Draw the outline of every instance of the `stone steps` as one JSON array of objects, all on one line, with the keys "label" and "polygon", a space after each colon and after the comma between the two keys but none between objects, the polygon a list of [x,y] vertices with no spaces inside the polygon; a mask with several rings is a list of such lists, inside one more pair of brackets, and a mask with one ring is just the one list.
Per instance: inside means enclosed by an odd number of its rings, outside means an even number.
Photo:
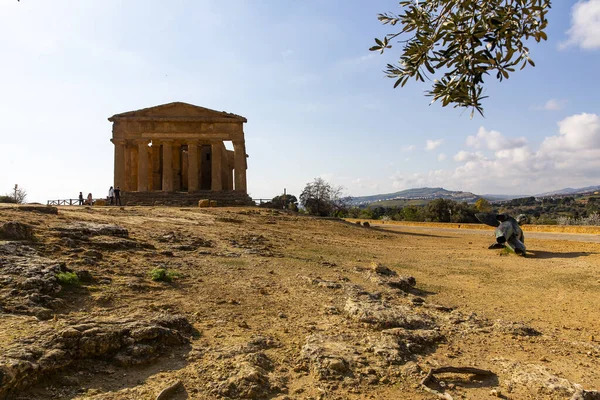
[{"label": "stone steps", "polygon": [[218,206],[251,206],[256,205],[246,193],[227,191],[199,191],[191,193],[185,192],[164,192],[158,191],[156,192],[122,192],[121,197],[121,201],[123,205],[132,206],[156,206],[160,205],[169,206],[197,206],[199,200],[207,199],[216,201]]}]

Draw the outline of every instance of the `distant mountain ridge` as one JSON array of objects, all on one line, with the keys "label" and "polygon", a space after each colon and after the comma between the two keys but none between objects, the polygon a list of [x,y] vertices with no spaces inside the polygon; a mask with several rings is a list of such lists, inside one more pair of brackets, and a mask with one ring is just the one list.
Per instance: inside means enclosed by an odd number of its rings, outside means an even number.
[{"label": "distant mountain ridge", "polygon": [[365,196],[353,197],[350,202],[351,204],[356,206],[361,205],[366,205],[383,201],[400,200],[423,200],[428,201],[440,198],[449,199],[461,202],[466,202],[471,203],[482,197],[470,192],[456,191],[450,191],[443,188],[430,188],[426,187],[421,188],[409,189],[393,193]]},{"label": "distant mountain ridge", "polygon": [[[424,188],[414,188],[392,193],[352,197],[349,203],[354,206],[368,205],[381,202],[393,202],[390,204],[382,204],[386,206],[395,205],[400,205],[404,201],[420,200],[424,204],[432,200],[440,198],[448,199],[460,202],[474,203],[480,198],[484,198],[491,202],[500,202],[518,198],[531,197],[531,195],[516,195],[490,194],[478,195],[471,192],[457,191],[451,191],[440,187],[436,188],[422,187]],[[578,188],[565,188],[558,190],[534,195],[533,197],[561,196],[590,193],[600,191],[600,185]]]},{"label": "distant mountain ridge", "polygon": [[534,197],[542,197],[556,195],[566,195],[581,194],[593,192],[600,191],[600,185],[594,185],[596,186],[591,186],[580,188],[564,188],[559,190],[538,194]]}]

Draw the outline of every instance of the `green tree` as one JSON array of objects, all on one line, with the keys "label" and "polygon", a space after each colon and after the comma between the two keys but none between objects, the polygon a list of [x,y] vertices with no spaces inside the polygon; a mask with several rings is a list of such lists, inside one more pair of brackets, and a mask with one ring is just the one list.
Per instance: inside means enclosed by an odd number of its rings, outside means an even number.
[{"label": "green tree", "polygon": [[507,78],[518,66],[522,69],[528,64],[535,66],[526,43],[530,38],[538,42],[548,39],[545,31],[547,24],[546,15],[551,6],[551,0],[404,0],[399,2],[401,13],[380,13],[377,18],[384,24],[402,27],[380,39],[375,39],[376,45],[369,50],[382,52],[392,47],[392,42],[397,38],[402,47],[398,64],[388,64],[385,73],[390,78],[395,79],[394,87],[404,86],[411,77],[423,82],[440,74],[439,79],[433,79],[433,88],[425,93],[433,98],[432,103],[439,100],[445,106],[451,104],[455,107],[471,108],[471,118],[476,110],[483,115],[484,77],[492,72],[499,81]]},{"label": "green tree", "polygon": [[475,203],[475,208],[476,208],[478,212],[490,212],[493,210],[489,201],[483,198],[479,198]]},{"label": "green tree", "polygon": [[331,216],[345,210],[346,208],[348,198],[343,197],[343,187],[332,186],[321,178],[315,178],[313,181],[307,184],[300,195],[300,204],[306,209],[309,214],[321,216]]},{"label": "green tree", "polygon": [[425,210],[425,215],[428,220],[434,222],[451,222],[451,215],[456,203],[454,201],[441,198],[438,198],[428,203]]},{"label": "green tree", "polygon": [[298,199],[293,195],[287,194],[283,194],[273,198],[271,201],[271,206],[272,208],[283,209],[287,209],[298,203]]},{"label": "green tree", "polygon": [[404,207],[401,212],[403,219],[407,221],[423,221],[424,219],[422,211],[422,208],[413,205],[409,205],[409,206]]}]

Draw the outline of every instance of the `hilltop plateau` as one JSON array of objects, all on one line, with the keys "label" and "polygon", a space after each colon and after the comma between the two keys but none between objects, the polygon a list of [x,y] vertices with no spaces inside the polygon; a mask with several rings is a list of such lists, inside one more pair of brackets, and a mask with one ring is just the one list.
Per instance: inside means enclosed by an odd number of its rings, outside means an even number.
[{"label": "hilltop plateau", "polygon": [[[0,209],[0,398],[21,399],[378,399],[517,399],[592,399],[599,395],[583,390],[600,389],[600,243],[528,239],[529,257],[522,259],[502,251],[486,249],[493,237],[447,230],[424,233],[405,226],[389,232],[331,219],[318,219],[280,211],[252,208],[88,207],[46,208],[7,206]],[[478,368],[482,371],[447,369],[431,376],[427,374],[445,366]]]}]

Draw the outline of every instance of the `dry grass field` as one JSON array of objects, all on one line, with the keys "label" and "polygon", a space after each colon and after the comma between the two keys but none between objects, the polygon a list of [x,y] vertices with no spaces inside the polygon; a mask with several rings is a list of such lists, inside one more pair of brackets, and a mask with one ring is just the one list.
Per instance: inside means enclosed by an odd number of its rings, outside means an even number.
[{"label": "dry grass field", "polygon": [[[494,238],[486,235],[445,230],[424,232],[415,227],[397,227],[393,230],[366,228],[342,221],[318,219],[257,208],[174,208],[62,207],[53,215],[4,206],[0,211],[0,225],[14,220],[31,226],[34,237],[20,241],[0,240],[0,397],[15,399],[430,399],[440,398],[469,399],[569,399],[580,389],[600,389],[600,243],[527,238],[529,255],[525,258],[486,248]],[[420,384],[429,371],[442,366],[474,367],[491,371],[489,375],[441,374],[426,384],[435,394]],[[159,270],[163,270],[172,282],[155,281]],[[78,283],[66,279],[76,274]]]}]

